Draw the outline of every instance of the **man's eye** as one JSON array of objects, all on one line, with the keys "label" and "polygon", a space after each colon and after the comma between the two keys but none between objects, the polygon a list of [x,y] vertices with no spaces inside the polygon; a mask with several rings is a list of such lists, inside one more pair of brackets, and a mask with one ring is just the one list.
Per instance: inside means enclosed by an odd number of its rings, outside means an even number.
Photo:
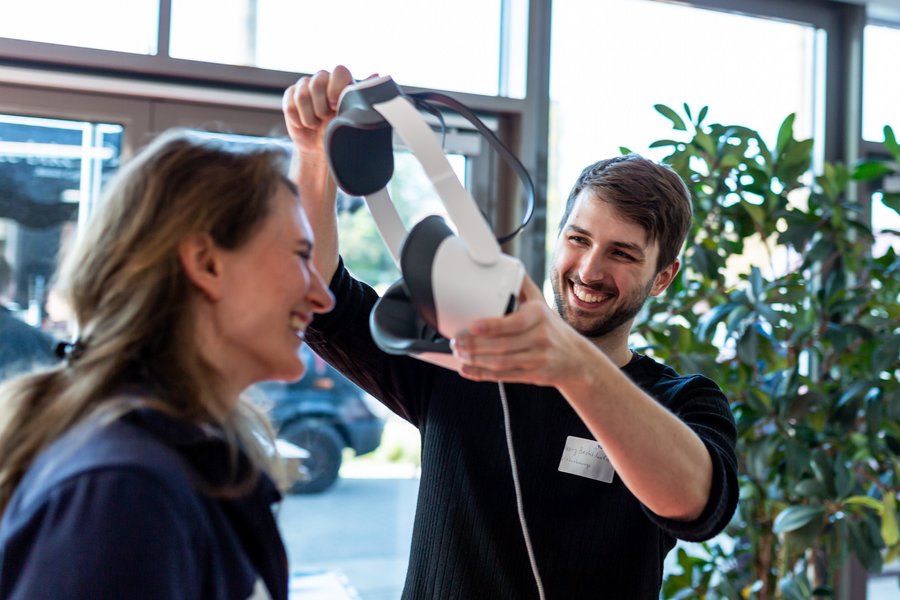
[{"label": "man's eye", "polygon": [[311,260],[312,256],[310,251],[299,251],[295,254],[302,259],[302,260],[307,261]]}]

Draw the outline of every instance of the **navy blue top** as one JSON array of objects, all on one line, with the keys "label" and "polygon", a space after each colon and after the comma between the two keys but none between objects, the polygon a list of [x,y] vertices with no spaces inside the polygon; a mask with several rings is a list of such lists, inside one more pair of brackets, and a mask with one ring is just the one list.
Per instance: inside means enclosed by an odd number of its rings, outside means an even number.
[{"label": "navy blue top", "polygon": [[0,598],[187,599],[287,598],[287,560],[271,507],[281,497],[269,477],[262,475],[246,494],[230,498],[215,497],[205,492],[228,478],[228,449],[218,436],[152,411],[142,409],[104,427],[88,421],[58,440],[38,457],[15,492],[0,523]]}]

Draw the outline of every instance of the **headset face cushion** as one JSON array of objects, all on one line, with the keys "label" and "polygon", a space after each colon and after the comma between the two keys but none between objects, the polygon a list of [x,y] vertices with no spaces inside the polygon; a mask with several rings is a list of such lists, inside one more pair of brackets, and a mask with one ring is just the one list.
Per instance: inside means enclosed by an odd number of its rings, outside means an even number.
[{"label": "headset face cushion", "polygon": [[400,279],[389,287],[381,298],[377,301],[370,314],[369,325],[373,340],[380,349],[391,354],[406,355],[426,352],[451,354],[449,342],[421,318],[410,301],[404,280]]},{"label": "headset face cushion", "polygon": [[438,249],[445,239],[454,235],[442,217],[430,214],[413,227],[405,239],[401,251],[400,262],[401,269],[411,303],[424,321],[438,330],[438,321],[432,281],[434,259]]},{"label": "headset face cushion", "polygon": [[365,128],[359,127],[354,119],[338,116],[330,123],[326,131],[326,145],[329,149],[328,159],[338,185],[347,193],[353,196],[364,196],[372,194],[386,187],[392,176],[394,168],[392,137],[392,129],[386,122]]},{"label": "headset face cushion", "polygon": [[416,329],[416,312],[409,300],[408,293],[402,278],[389,287],[376,304],[370,315],[370,328],[379,346],[385,344],[392,347],[402,344],[403,340],[414,338],[417,334]]}]

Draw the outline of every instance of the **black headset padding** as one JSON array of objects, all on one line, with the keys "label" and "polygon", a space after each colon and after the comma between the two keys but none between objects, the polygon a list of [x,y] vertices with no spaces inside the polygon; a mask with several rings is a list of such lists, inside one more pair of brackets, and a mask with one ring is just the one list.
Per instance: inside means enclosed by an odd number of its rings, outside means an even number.
[{"label": "black headset padding", "polygon": [[387,79],[374,85],[346,91],[341,99],[338,114],[326,127],[324,143],[331,168],[339,187],[352,196],[366,196],[383,189],[391,179],[394,167],[392,126],[372,106],[400,96],[402,92],[393,80]]},{"label": "black headset padding", "polygon": [[370,314],[369,323],[371,333],[376,344],[381,350],[393,354],[406,355],[427,352],[450,353],[449,341],[442,337],[432,328],[422,320],[411,302],[403,279],[400,279],[388,288],[381,298],[377,301]]},{"label": "black headset padding", "polygon": [[438,319],[433,290],[432,267],[438,248],[447,237],[455,235],[441,216],[429,215],[416,224],[409,232],[402,245],[400,255],[400,267],[411,304],[426,323],[438,330]]},{"label": "black headset padding", "polygon": [[380,117],[376,112],[354,109],[334,118],[326,129],[326,144],[329,148],[328,159],[337,183],[343,191],[352,196],[364,196],[375,193],[385,187],[393,175],[394,163],[391,126],[385,121],[365,123],[365,121],[373,121],[372,116]]}]

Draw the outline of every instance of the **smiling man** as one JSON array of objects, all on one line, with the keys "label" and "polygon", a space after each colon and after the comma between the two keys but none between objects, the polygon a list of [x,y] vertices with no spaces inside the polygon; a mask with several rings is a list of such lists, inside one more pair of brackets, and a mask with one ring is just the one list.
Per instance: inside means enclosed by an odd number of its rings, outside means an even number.
[{"label": "smiling man", "polygon": [[714,382],[700,375],[683,376],[628,347],[634,317],[648,297],[661,295],[679,271],[678,255],[691,223],[690,192],[671,169],[634,155],[598,162],[583,171],[568,200],[553,258],[551,280],[557,307],[548,306],[538,286],[526,277],[515,313],[477,322],[451,343],[462,364],[458,372],[378,350],[367,323],[378,294],[349,273],[338,256],[334,182],[330,179],[321,139],[342,89],[353,80],[343,67],[302,79],[284,93],[286,125],[296,146],[295,176],[317,240],[317,270],[330,280],[336,303],[332,313],[316,316],[307,333],[313,350],[419,429],[422,439],[422,470],[404,599],[539,598],[518,513],[497,382],[505,382],[525,516],[529,527],[533,560],[548,598],[658,599],[665,556],[678,540],[705,540],[722,531],[734,511],[738,496],[734,421],[723,393]]}]

